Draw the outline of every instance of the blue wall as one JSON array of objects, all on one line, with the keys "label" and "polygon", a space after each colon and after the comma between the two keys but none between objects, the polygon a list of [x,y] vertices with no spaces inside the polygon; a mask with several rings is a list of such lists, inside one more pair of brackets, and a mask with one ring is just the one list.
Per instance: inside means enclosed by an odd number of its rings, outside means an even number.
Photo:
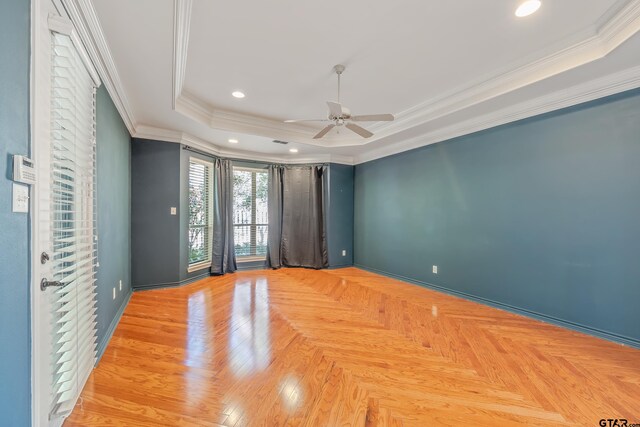
[{"label": "blue wall", "polygon": [[[132,243],[133,289],[143,289],[181,285],[210,275],[210,267],[189,273],[188,268],[188,180],[190,156],[211,161],[210,157],[182,149],[182,145],[168,142],[140,139],[135,138],[132,147]],[[170,207],[177,207],[177,215],[170,215]]]},{"label": "blue wall", "polygon": [[[128,131],[106,89],[102,86],[97,93],[96,121],[97,157],[98,237],[98,261],[100,265],[97,274],[97,331],[99,356],[103,352],[131,294],[131,140]],[[116,300],[112,295],[113,287],[116,287]],[[119,280],[122,280],[122,291],[119,290]]]},{"label": "blue wall", "polygon": [[13,0],[3,3],[0,15],[0,125],[0,158],[3,166],[0,178],[0,344],[0,420],[0,425],[15,426],[27,426],[30,421],[30,308],[29,283],[29,222],[27,214],[16,214],[11,212],[12,188],[11,178],[12,174],[11,158],[13,154],[29,155],[29,124],[30,0]]},{"label": "blue wall", "polygon": [[[326,225],[329,263],[330,268],[349,266],[353,264],[354,195],[354,167],[349,165],[329,164],[328,191],[326,195],[327,199]],[[342,250],[346,250],[346,256],[342,255]]]},{"label": "blue wall", "polygon": [[[432,286],[525,312],[612,339],[636,345],[640,345],[640,219],[640,91],[633,91],[587,104],[447,141],[356,166],[355,187],[355,261],[357,265]],[[431,265],[439,265],[439,275],[432,274]]]},{"label": "blue wall", "polygon": [[180,268],[180,215],[170,215],[170,207],[180,207],[180,164],[181,148],[179,144],[133,138],[132,146],[132,212],[131,216],[132,222],[132,283],[134,289],[179,284],[181,279]]}]

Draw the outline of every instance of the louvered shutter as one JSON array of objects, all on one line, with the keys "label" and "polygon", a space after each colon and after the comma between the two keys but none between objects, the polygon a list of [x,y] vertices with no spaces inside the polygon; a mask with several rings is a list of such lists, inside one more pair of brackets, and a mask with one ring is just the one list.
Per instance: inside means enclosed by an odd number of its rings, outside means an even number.
[{"label": "louvered shutter", "polygon": [[213,166],[211,163],[191,157],[189,165],[189,265],[191,270],[208,267],[211,263],[212,229],[213,216],[212,205]]},{"label": "louvered shutter", "polygon": [[264,259],[266,255],[268,230],[268,173],[263,169],[256,169],[240,167],[234,167],[233,173],[234,177],[234,240],[236,257],[246,259]]},{"label": "louvered shutter", "polygon": [[71,411],[83,386],[95,363],[96,357],[96,306],[95,275],[97,251],[96,243],[95,146],[95,85],[69,36],[52,32],[51,142],[51,190],[50,204],[53,253],[51,260],[54,279],[64,285],[50,290],[52,335],[52,396],[50,412],[52,416],[67,414]]}]

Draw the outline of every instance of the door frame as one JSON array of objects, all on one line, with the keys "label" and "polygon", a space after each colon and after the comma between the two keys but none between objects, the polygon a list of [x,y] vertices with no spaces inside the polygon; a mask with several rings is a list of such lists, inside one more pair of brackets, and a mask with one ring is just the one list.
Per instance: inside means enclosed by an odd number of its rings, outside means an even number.
[{"label": "door frame", "polygon": [[[48,397],[49,389],[48,380],[49,374],[48,363],[49,355],[43,350],[43,345],[47,332],[41,327],[46,320],[42,308],[44,296],[39,289],[39,279],[42,273],[40,261],[38,256],[40,229],[38,222],[40,187],[43,177],[38,177],[37,182],[31,186],[30,205],[31,265],[30,269],[31,285],[30,289],[31,299],[31,373],[32,427],[43,427],[48,424]],[[50,0],[31,0],[31,39],[30,124],[31,130],[30,155],[38,168],[37,159],[43,148],[44,141],[40,137],[47,135],[43,122],[45,113],[47,114],[50,97],[46,95],[46,90],[39,90],[46,75],[46,58],[42,41],[46,27],[44,21],[44,4]]]},{"label": "door frame", "polygon": [[[75,0],[31,0],[30,110],[30,156],[34,160],[37,172],[44,155],[48,157],[50,137],[50,119],[51,43],[50,32],[54,31],[69,35],[78,51],[97,87],[100,87],[100,79],[83,43],[65,6],[67,4],[72,7]],[[36,427],[55,427],[61,425],[64,419],[59,417],[54,424],[48,418],[49,411],[50,373],[49,365],[50,359],[49,346],[45,344],[50,336],[48,326],[49,312],[44,311],[46,294],[39,289],[44,270],[40,261],[41,248],[39,219],[40,199],[42,195],[42,184],[47,177],[38,176],[35,184],[31,186],[29,219],[30,227],[30,247],[31,353],[31,426]]]}]

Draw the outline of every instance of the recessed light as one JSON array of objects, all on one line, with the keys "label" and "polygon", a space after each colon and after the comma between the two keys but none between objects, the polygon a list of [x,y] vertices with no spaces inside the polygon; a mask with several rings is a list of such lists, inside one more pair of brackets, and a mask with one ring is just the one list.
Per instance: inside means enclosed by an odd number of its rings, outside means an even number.
[{"label": "recessed light", "polygon": [[238,143],[239,141],[236,139],[235,139],[231,138],[233,139],[228,139],[228,142],[234,144]]},{"label": "recessed light", "polygon": [[541,4],[541,0],[526,0],[516,9],[515,14],[518,17],[525,17],[530,15],[536,12],[540,8]]},{"label": "recessed light", "polygon": [[288,150],[292,153],[297,153],[298,151],[298,149],[294,148],[292,148]]},{"label": "recessed light", "polygon": [[243,92],[239,91],[234,91],[233,93],[232,91],[232,96],[234,96],[236,98],[244,98],[245,96],[245,94]]}]

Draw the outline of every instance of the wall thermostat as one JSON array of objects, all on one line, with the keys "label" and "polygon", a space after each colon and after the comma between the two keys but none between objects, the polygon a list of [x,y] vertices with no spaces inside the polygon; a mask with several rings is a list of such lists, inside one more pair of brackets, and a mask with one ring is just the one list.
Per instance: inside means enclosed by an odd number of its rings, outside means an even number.
[{"label": "wall thermostat", "polygon": [[36,180],[36,174],[34,162],[30,159],[26,157],[19,155],[13,155],[13,179],[14,181],[26,184],[35,184]]}]

